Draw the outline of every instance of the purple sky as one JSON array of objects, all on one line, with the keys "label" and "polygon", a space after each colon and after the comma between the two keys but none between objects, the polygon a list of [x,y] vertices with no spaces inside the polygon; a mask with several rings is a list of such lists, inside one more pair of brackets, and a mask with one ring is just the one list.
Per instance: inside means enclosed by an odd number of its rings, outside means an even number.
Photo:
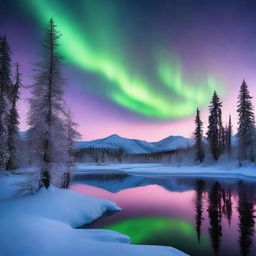
[{"label": "purple sky", "polygon": [[[110,0],[112,4],[117,5],[123,19],[119,20],[119,25],[123,23],[124,31],[113,38],[114,43],[120,37],[125,44],[124,50],[128,65],[148,78],[151,78],[152,57],[154,50],[163,45],[181,60],[186,77],[203,76],[207,70],[221,79],[223,88],[226,92],[222,99],[223,103],[223,118],[225,124],[229,114],[232,114],[234,129],[236,125],[236,105],[238,90],[243,78],[247,80],[252,97],[256,95],[256,35],[256,5],[255,1],[222,1],[218,3],[209,0],[193,1],[139,1],[125,1],[121,4],[115,0]],[[79,125],[79,130],[83,138],[87,140],[103,137],[116,133],[125,137],[143,139],[153,141],[172,135],[191,136],[194,128],[193,116],[181,118],[169,118],[162,120],[144,116],[116,104],[107,97],[111,86],[101,78],[100,74],[92,75],[68,62],[64,67],[64,76],[68,79],[65,97],[67,102],[71,107],[75,120]],[[37,61],[40,54],[40,45],[44,31],[42,27],[27,10],[21,8],[19,1],[8,2],[0,0],[4,7],[0,12],[0,33],[7,35],[12,51],[12,61],[20,63],[23,76],[23,83],[26,87],[33,82],[33,64]],[[20,129],[27,130],[26,115],[28,107],[26,100],[29,96],[29,89],[23,88],[19,105],[21,119]],[[62,1],[63,5],[70,6],[69,11],[75,14],[83,1],[76,0],[74,1]],[[208,104],[201,108],[204,126],[207,127]],[[81,10],[75,22],[81,24]]]}]

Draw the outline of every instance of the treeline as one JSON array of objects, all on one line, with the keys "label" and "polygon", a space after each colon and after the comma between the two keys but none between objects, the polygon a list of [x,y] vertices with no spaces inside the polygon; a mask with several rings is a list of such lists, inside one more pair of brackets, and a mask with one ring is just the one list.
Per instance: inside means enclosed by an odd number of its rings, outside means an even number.
[{"label": "treeline", "polygon": [[222,156],[226,158],[226,160],[238,160],[240,165],[241,165],[243,161],[250,161],[254,162],[256,158],[256,136],[255,119],[253,110],[252,98],[250,95],[247,84],[243,81],[239,91],[237,107],[238,121],[238,130],[234,139],[236,143],[232,145],[232,124],[231,115],[229,115],[228,123],[224,126],[222,119],[222,103],[216,91],[214,91],[209,107],[208,125],[205,137],[203,131],[203,122],[202,122],[199,109],[196,110],[194,137],[195,143],[193,147],[164,152],[143,154],[127,154],[121,150],[115,151],[108,149],[91,148],[80,150],[77,158],[79,162],[89,162],[104,163],[108,162],[115,163],[121,162],[132,163],[156,163],[191,164],[195,162],[202,163],[204,162],[208,164],[214,161],[218,161]]},{"label": "treeline", "polygon": [[187,155],[191,155],[191,147],[186,148],[182,149],[179,149],[168,151],[152,153],[134,154],[127,153],[122,150],[114,150],[106,148],[97,148],[89,147],[91,148],[86,148],[78,150],[76,156],[76,162],[97,163],[166,163],[173,162],[178,163],[183,161],[183,157]]},{"label": "treeline", "polygon": [[239,91],[237,109],[238,121],[237,142],[236,146],[232,146],[232,129],[231,116],[229,116],[229,122],[224,128],[222,120],[222,104],[216,92],[214,91],[209,108],[208,126],[205,138],[203,134],[203,123],[201,120],[199,108],[197,110],[195,120],[195,129],[194,133],[195,143],[194,150],[195,148],[195,160],[201,163],[205,161],[206,155],[210,155],[212,160],[217,161],[223,154],[227,154],[229,158],[231,157],[238,159],[240,164],[245,160],[254,162],[256,157],[256,146],[255,142],[256,138],[255,119],[253,109],[252,98],[250,95],[246,82],[243,80]]},{"label": "treeline", "polygon": [[18,158],[17,154],[18,136],[18,125],[19,125],[17,108],[16,104],[19,97],[19,90],[21,86],[21,76],[19,70],[19,66],[20,65],[16,64],[16,70],[13,79],[11,72],[11,68],[10,49],[7,40],[5,36],[0,37],[0,168],[7,170],[15,169],[17,166]]},{"label": "treeline", "polygon": [[65,83],[61,71],[62,57],[58,52],[60,34],[57,30],[52,18],[49,22],[45,38],[42,44],[42,49],[41,56],[34,68],[34,79],[33,83],[30,87],[31,91],[31,96],[29,100],[28,123],[29,127],[26,140],[22,140],[19,135],[18,124],[19,126],[19,116],[17,110],[17,103],[22,85],[21,80],[21,76],[18,63],[16,65],[14,79],[12,73],[12,65],[10,49],[6,36],[0,37],[0,167],[4,173],[10,170],[14,170],[20,167],[31,167],[34,171],[28,185],[36,191],[43,186],[47,188],[52,184],[59,187],[67,188],[69,184],[71,171],[73,170],[73,166],[75,154],[74,141],[80,136],[76,130],[76,124],[72,121],[71,114],[63,99]]}]

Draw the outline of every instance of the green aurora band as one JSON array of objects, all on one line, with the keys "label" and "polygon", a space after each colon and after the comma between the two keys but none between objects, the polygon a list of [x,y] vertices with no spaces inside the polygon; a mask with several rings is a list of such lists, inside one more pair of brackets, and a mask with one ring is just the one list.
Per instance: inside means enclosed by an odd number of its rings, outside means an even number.
[{"label": "green aurora band", "polygon": [[[136,113],[149,117],[157,119],[170,119],[186,117],[192,115],[197,107],[203,106],[209,102],[212,93],[214,89],[223,94],[218,82],[213,76],[209,76],[199,83],[188,82],[183,78],[181,65],[171,62],[171,58],[158,56],[156,68],[154,73],[157,81],[148,82],[144,75],[139,75],[137,69],[135,72],[125,66],[126,60],[124,55],[125,50],[120,38],[116,38],[117,34],[121,34],[120,29],[113,20],[117,19],[118,13],[115,6],[111,5],[108,1],[102,1],[97,6],[97,1],[81,1],[82,6],[79,6],[80,14],[71,13],[69,8],[59,1],[42,0],[30,1],[22,0],[26,8],[30,10],[44,27],[52,16],[62,34],[61,41],[61,53],[70,64],[77,66],[83,70],[101,75],[111,85],[105,90],[108,97],[117,104]],[[78,16],[86,17],[76,22]],[[155,84],[159,88],[153,88]]]},{"label": "green aurora band", "polygon": [[168,245],[179,244],[180,247],[184,246],[188,246],[188,244],[196,250],[201,249],[205,249],[209,244],[209,237],[206,235],[202,235],[201,238],[200,246],[198,245],[197,236],[195,229],[190,223],[184,220],[178,219],[173,219],[161,217],[141,217],[137,218],[124,220],[107,226],[102,227],[102,228],[116,231],[129,236],[134,244],[158,244],[160,241],[162,245]]}]

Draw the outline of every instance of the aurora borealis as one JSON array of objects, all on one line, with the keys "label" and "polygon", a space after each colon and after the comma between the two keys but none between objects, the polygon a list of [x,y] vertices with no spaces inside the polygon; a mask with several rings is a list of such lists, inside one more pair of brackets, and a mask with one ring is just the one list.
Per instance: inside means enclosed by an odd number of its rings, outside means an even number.
[{"label": "aurora borealis", "polygon": [[[96,33],[97,40],[92,41],[101,46],[96,47],[90,42],[90,34],[87,34],[86,28],[82,29],[81,23],[76,24],[72,24],[73,17],[68,18],[69,13],[65,6],[58,4],[55,5],[53,1],[38,0],[32,2],[32,7],[42,24],[47,24],[50,18],[54,17],[56,23],[62,33],[62,53],[69,63],[73,64],[86,71],[97,73],[111,82],[109,97],[116,103],[130,110],[140,114],[155,118],[172,118],[189,116],[194,113],[196,107],[206,103],[210,99],[204,95],[211,93],[214,89],[218,90],[217,83],[212,79],[207,79],[198,86],[194,86],[183,81],[182,73],[180,67],[172,68],[171,62],[171,58],[166,58],[166,63],[162,59],[156,67],[159,71],[159,76],[160,80],[156,83],[160,85],[166,85],[166,91],[163,95],[160,90],[154,92],[151,85],[146,82],[143,76],[132,72],[128,67],[125,67],[113,51],[112,42],[106,39],[114,40],[112,36],[107,35],[114,29],[115,21],[113,25],[109,27],[109,20],[115,12],[108,7],[105,1],[100,4],[95,1],[89,1],[89,4],[81,3],[85,10],[93,10],[94,15],[90,14],[88,16],[89,24],[94,24],[102,15],[103,9],[107,15],[103,18],[103,22],[97,22],[93,29]],[[174,98],[179,98],[178,102]],[[102,90],[106,90],[103,86]]]},{"label": "aurora borealis", "polygon": [[[236,91],[243,78],[247,78],[249,86],[255,84],[256,79],[253,75],[253,66],[255,62],[256,45],[252,40],[252,32],[255,27],[253,12],[256,7],[250,0],[246,5],[241,1],[223,1],[219,4],[209,0],[186,1],[166,0],[157,1],[111,0],[76,0],[72,1],[48,0],[27,1],[25,0],[1,1],[5,11],[1,10],[0,29],[9,37],[14,59],[20,62],[24,74],[24,83],[31,84],[31,65],[40,53],[40,43],[43,37],[44,29],[49,19],[53,17],[62,35],[60,43],[61,54],[64,58],[64,73],[67,78],[67,87],[66,100],[71,104],[76,121],[80,124],[80,131],[85,139],[93,139],[115,133],[128,137],[134,137],[153,140],[174,134],[191,136],[193,116],[197,107],[202,108],[204,118],[207,113],[207,107],[214,89],[222,96],[226,113],[224,121],[236,103]],[[26,122],[22,115],[21,127],[26,130]],[[22,102],[21,109],[26,109],[26,103]],[[25,98],[30,93],[24,90],[23,94]],[[12,12],[12,20],[8,17]]]}]

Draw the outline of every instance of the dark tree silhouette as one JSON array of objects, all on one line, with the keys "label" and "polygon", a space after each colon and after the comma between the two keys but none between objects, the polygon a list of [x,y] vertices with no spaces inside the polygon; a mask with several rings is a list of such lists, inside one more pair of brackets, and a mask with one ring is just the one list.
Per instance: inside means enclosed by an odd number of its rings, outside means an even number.
[{"label": "dark tree silhouette", "polygon": [[243,182],[239,182],[239,194],[238,192],[239,199],[238,203],[239,223],[239,235],[238,244],[239,242],[241,256],[248,256],[250,252],[250,250],[253,244],[254,228],[255,221],[253,201],[253,197],[250,190],[250,186],[249,189]]},{"label": "dark tree silhouette", "polygon": [[255,119],[253,111],[253,106],[251,100],[252,98],[249,93],[248,87],[244,79],[240,88],[238,99],[237,114],[238,112],[238,132],[237,134],[238,138],[239,154],[239,159],[242,160],[249,160],[247,159],[253,160],[254,158],[254,153],[255,129]]},{"label": "dark tree silhouette", "polygon": [[17,154],[18,149],[17,149],[19,134],[19,127],[18,129],[19,121],[19,117],[17,109],[17,102],[19,98],[19,90],[21,86],[21,75],[19,71],[19,66],[20,65],[16,64],[16,80],[15,82],[10,89],[9,92],[10,109],[8,114],[7,125],[7,158],[6,169],[8,170],[12,170],[17,168]]},{"label": "dark tree silhouette", "polygon": [[214,93],[212,97],[212,100],[209,107],[208,129],[207,136],[208,144],[209,142],[210,151],[212,155],[214,160],[218,160],[219,157],[223,151],[224,144],[223,140],[224,136],[224,129],[222,123],[222,114],[221,110],[222,104],[215,90]]},{"label": "dark tree silhouette", "polygon": [[215,254],[217,254],[219,250],[222,234],[221,213],[221,199],[222,195],[221,194],[221,190],[222,190],[219,182],[215,182],[213,185],[211,190],[208,195],[208,213],[210,224],[209,230],[209,234],[211,239],[211,244]]},{"label": "dark tree silhouette", "polygon": [[229,188],[226,192],[223,188],[222,193],[223,202],[222,211],[223,213],[226,217],[228,221],[230,227],[232,216],[232,196],[231,191]]},{"label": "dark tree silhouette", "polygon": [[203,123],[201,120],[200,116],[200,112],[198,108],[197,109],[196,115],[195,122],[196,127],[194,132],[195,142],[195,160],[201,162],[199,163],[203,162],[205,155],[205,153],[203,143]]},{"label": "dark tree silhouette", "polygon": [[229,115],[229,121],[228,126],[226,130],[226,146],[229,157],[231,156],[232,144],[232,128],[231,115]]},{"label": "dark tree silhouette", "polygon": [[12,85],[11,76],[11,65],[10,50],[9,45],[5,36],[1,38],[0,39],[0,168],[4,169],[5,167],[6,169],[6,163],[8,154],[7,149],[7,129],[8,109],[9,97],[8,97],[10,89]]},{"label": "dark tree silhouette", "polygon": [[195,206],[195,217],[197,236],[198,241],[200,244],[201,236],[201,226],[204,219],[203,216],[203,194],[205,186],[205,181],[201,180],[197,180],[195,186],[196,193]]}]

